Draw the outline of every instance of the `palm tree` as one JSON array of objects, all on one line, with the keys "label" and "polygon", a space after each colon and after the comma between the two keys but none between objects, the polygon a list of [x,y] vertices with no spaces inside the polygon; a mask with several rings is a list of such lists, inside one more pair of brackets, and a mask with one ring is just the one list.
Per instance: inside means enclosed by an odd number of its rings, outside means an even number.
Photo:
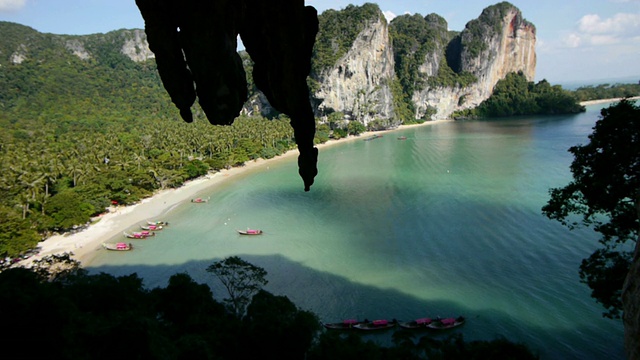
[{"label": "palm tree", "polygon": [[68,163],[66,167],[67,175],[68,175],[72,178],[73,182],[73,186],[76,187],[78,182],[79,178],[84,175],[84,170],[82,165],[78,159],[76,158],[72,158]]},{"label": "palm tree", "polygon": [[25,172],[18,177],[18,178],[21,189],[20,192],[20,197],[23,209],[23,219],[26,219],[26,216],[29,210],[30,204],[31,203],[35,202],[41,189],[41,185],[44,181],[44,175],[33,172]]}]

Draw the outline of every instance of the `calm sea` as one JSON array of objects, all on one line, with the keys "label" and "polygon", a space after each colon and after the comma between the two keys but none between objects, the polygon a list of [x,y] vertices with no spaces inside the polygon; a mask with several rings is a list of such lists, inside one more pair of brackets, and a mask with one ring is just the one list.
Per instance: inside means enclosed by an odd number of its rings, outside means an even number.
[{"label": "calm sea", "polygon": [[[235,181],[199,195],[212,198],[205,204],[184,203],[169,210],[164,217],[171,225],[150,240],[136,240],[135,251],[124,253],[101,251],[89,265],[91,271],[123,275],[137,272],[149,287],[165,286],[170,275],[186,271],[198,282],[210,284],[217,299],[226,297],[223,288],[204,268],[214,262],[235,254],[268,271],[266,291],[287,296],[302,309],[314,311],[326,323],[348,318],[408,320],[423,317],[464,315],[469,321],[459,330],[467,340],[489,340],[501,337],[526,344],[546,359],[624,359],[622,323],[601,317],[603,309],[591,299],[587,286],[579,282],[578,266],[597,246],[598,235],[587,229],[571,231],[540,214],[551,187],[565,186],[571,178],[569,168],[573,156],[566,151],[570,146],[586,143],[603,105],[593,105],[586,113],[568,116],[511,118],[499,120],[448,122],[401,130],[370,141],[357,140],[321,149],[318,176],[310,192],[304,192],[295,158],[275,160],[237,177]],[[262,236],[239,236],[235,229],[262,228]],[[368,337],[388,345],[391,334],[387,333]]]}]

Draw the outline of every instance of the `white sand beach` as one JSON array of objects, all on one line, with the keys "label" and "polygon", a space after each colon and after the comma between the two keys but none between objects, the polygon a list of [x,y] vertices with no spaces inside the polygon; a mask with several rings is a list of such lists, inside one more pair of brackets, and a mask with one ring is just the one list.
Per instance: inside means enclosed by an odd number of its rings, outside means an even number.
[{"label": "white sand beach", "polygon": [[[41,258],[48,255],[72,252],[73,258],[81,262],[89,260],[102,243],[136,225],[149,221],[162,220],[161,216],[169,209],[183,202],[188,202],[200,193],[227,181],[232,181],[238,175],[249,170],[263,166],[276,159],[282,159],[298,155],[298,150],[292,150],[273,159],[266,160],[262,159],[248,162],[243,166],[211,173],[201,178],[187,182],[181,188],[162,190],[134,205],[114,207],[108,212],[94,219],[94,223],[83,230],[72,234],[56,235],[46,239],[38,244],[41,250],[38,255],[32,257],[18,264],[28,265],[32,260]],[[403,125],[396,129],[374,132],[366,132],[358,136],[352,136],[338,140],[331,140],[323,144],[316,145],[320,152],[326,147],[339,143],[365,138],[374,134],[383,134],[416,126],[432,125],[437,123],[448,122],[454,120],[437,120],[415,125]],[[301,179],[300,184],[300,191],[303,191],[303,184]],[[290,175],[298,177],[297,173]]]},{"label": "white sand beach", "polygon": [[[588,105],[601,104],[606,103],[617,102],[623,99],[624,98],[612,98],[608,99],[602,99],[586,101],[580,102],[580,105],[586,106]],[[640,99],[640,95],[635,97],[631,97],[628,99],[632,100],[636,100]]]}]

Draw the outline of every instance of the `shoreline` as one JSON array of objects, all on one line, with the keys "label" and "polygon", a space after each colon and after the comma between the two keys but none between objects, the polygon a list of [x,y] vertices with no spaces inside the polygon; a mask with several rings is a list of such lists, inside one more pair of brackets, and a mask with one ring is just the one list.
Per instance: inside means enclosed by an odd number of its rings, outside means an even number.
[{"label": "shoreline", "polygon": [[[583,101],[579,103],[580,105],[585,106],[599,104],[614,102],[617,102],[622,100],[625,98],[611,98],[607,99],[599,99],[595,100]],[[640,99],[640,96],[636,96],[634,97],[630,97],[626,99],[632,100],[636,100]]]},{"label": "shoreline", "polygon": [[[67,233],[52,236],[38,243],[40,250],[37,254],[14,264],[18,266],[27,266],[34,260],[40,259],[45,256],[66,253],[72,253],[72,258],[80,262],[81,266],[95,255],[95,251],[101,249],[104,242],[134,226],[150,220],[163,220],[159,218],[176,206],[195,197],[200,193],[231,180],[238,175],[259,167],[264,166],[271,161],[286,159],[298,154],[298,149],[292,149],[283,154],[271,159],[257,159],[246,163],[242,166],[210,173],[202,177],[186,182],[179,188],[161,190],[133,205],[112,207],[105,213],[92,219],[92,223],[87,228],[72,234]],[[453,122],[453,120],[433,120],[420,124],[402,125],[397,128],[378,131],[368,131],[356,136],[350,136],[316,145],[318,150],[338,144],[365,138],[378,134],[383,134],[414,127],[432,125],[447,122]],[[300,183],[300,192],[304,188]],[[293,176],[299,176],[296,172]]]}]

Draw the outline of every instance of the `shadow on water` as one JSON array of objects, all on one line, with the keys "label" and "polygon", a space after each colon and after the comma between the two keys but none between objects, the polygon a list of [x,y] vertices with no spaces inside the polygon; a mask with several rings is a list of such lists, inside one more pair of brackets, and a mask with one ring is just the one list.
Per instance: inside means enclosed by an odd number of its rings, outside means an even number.
[{"label": "shadow on water", "polygon": [[[473,309],[467,308],[454,301],[434,300],[427,301],[390,289],[383,289],[364,285],[327,273],[319,272],[280,256],[250,256],[238,255],[244,259],[267,270],[269,283],[264,289],[274,294],[286,296],[300,308],[316,313],[322,322],[337,322],[347,318],[368,319],[394,319],[405,321],[423,317],[436,317],[465,316],[467,322],[463,327],[445,332],[437,333],[420,331],[415,333],[415,339],[426,336],[442,339],[453,333],[461,333],[467,341],[503,338],[526,345],[535,353],[539,353],[542,359],[624,359],[622,349],[613,350],[605,344],[597,348],[574,346],[583,333],[591,330],[579,328],[554,328],[553,324],[543,328],[520,321],[497,309]],[[216,300],[221,301],[226,295],[225,290],[213,276],[205,271],[207,265],[222,259],[213,258],[206,261],[191,261],[184,264],[172,266],[103,266],[87,269],[93,274],[102,272],[118,276],[135,273],[144,279],[146,288],[165,287],[170,276],[177,273],[188,273],[197,283],[205,283],[211,288]],[[363,339],[373,341],[383,346],[391,346],[393,333],[401,329],[371,334],[362,334]],[[157,280],[160,273],[165,275],[162,281],[150,282],[145,279],[151,273]],[[313,308],[323,308],[324,312],[317,312]],[[361,309],[368,309],[366,313]]]}]

